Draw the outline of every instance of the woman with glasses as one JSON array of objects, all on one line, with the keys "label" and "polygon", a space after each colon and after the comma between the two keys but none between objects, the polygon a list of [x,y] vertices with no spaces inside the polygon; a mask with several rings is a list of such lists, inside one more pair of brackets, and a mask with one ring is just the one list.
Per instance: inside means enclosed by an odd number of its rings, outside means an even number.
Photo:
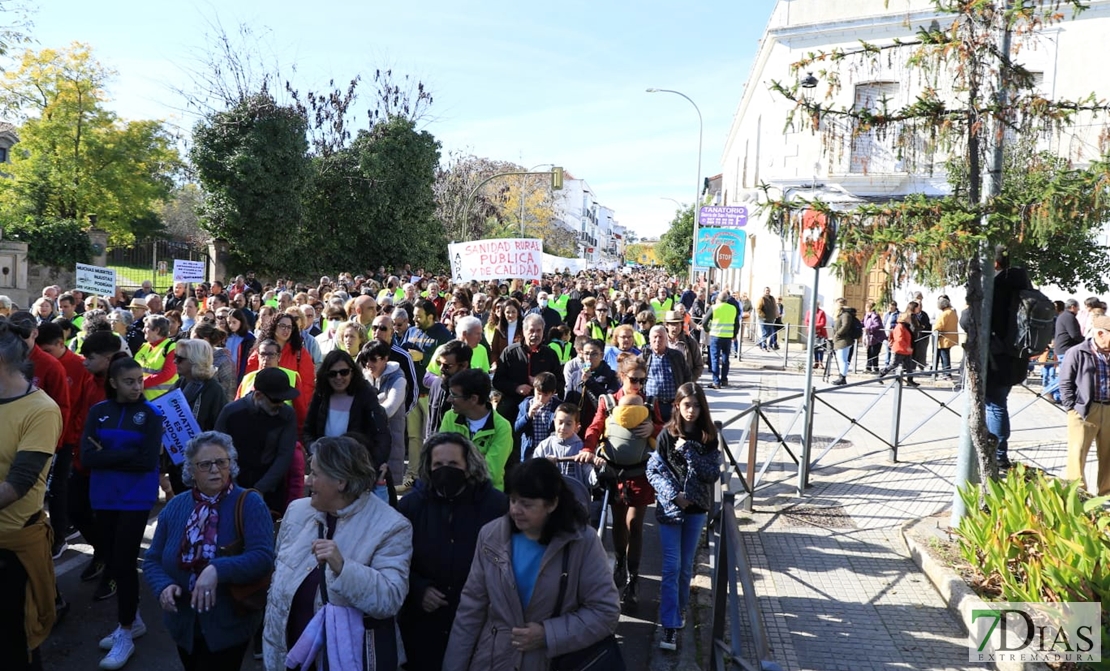
[{"label": "woman with glasses", "polygon": [[[643,542],[643,524],[647,509],[655,500],[654,491],[647,479],[645,467],[649,456],[646,452],[638,463],[609,464],[616,472],[617,484],[616,495],[611,497],[613,517],[613,539],[616,558],[614,580],[618,588],[623,588],[622,601],[626,607],[634,607],[638,604],[637,589],[639,568]],[[586,431],[583,448],[579,455],[579,461],[593,464],[595,452],[605,458],[604,443],[607,419],[615,404],[625,395],[637,395],[643,397],[651,411],[648,419],[632,432],[642,438],[657,436],[663,427],[663,422],[657,400],[645,397],[642,391],[647,380],[647,365],[642,359],[629,353],[622,353],[618,359],[618,373],[622,386],[613,396],[602,396],[592,421]]]},{"label": "woman with glasses", "polygon": [[[264,330],[260,340],[272,339],[280,349],[279,367],[295,372],[298,376],[296,386],[300,394],[294,401],[294,409],[297,414],[299,435],[303,431],[308,410],[307,399],[312,398],[315,389],[316,377],[315,367],[311,354],[304,345],[301,332],[294,316],[287,313],[274,314],[273,320]],[[261,366],[258,347],[249,355],[246,367],[248,373],[258,370]]]},{"label": "woman with glasses", "polygon": [[605,348],[603,355],[605,361],[611,369],[616,370],[619,355],[626,352],[638,356],[641,352],[636,339],[637,332],[633,326],[623,324],[615,327],[612,331],[609,343]]},{"label": "woman with glasses", "polygon": [[[262,622],[262,611],[237,612],[229,590],[232,584],[250,584],[273,572],[274,565],[273,521],[263,498],[234,484],[239,471],[236,450],[229,435],[209,430],[194,437],[185,448],[182,477],[190,490],[172,499],[160,512],[151,545],[144,556],[143,576],[163,610],[163,622],[175,643],[185,671],[239,671],[252,636]],[[241,528],[235,511],[241,508]]]},{"label": "woman with glasses", "polygon": [[336,349],[327,354],[317,372],[315,391],[312,396],[304,429],[305,443],[309,444],[321,437],[339,437],[350,431],[366,435],[374,446],[371,455],[372,462],[379,465],[388,463],[392,441],[387,416],[378,399],[378,390],[369,383],[352,357],[344,351]]}]

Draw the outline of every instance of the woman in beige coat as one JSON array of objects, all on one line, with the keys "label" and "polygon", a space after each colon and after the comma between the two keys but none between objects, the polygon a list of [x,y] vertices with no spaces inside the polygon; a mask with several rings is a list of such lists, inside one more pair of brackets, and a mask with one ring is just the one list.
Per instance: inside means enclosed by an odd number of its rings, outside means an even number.
[{"label": "woman in beige coat", "polygon": [[[450,636],[443,671],[487,670],[547,671],[553,657],[586,648],[615,632],[620,613],[618,594],[599,539],[586,524],[586,514],[564,482],[557,466],[545,459],[531,459],[512,471],[506,484],[510,499],[509,514],[483,527]],[[556,613],[564,553],[568,553],[568,582],[561,611]]]}]

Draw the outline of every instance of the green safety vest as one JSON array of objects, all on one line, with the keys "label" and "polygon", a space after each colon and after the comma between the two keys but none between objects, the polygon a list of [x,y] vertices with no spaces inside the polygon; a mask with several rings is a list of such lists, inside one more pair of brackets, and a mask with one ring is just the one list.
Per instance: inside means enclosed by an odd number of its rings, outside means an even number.
[{"label": "green safety vest", "polygon": [[[167,338],[153,348],[149,343],[145,343],[134,357],[141,366],[144,376],[160,374],[165,364],[168,354],[176,349],[176,343]],[[144,395],[147,400],[153,400],[170,391],[176,386],[178,376],[176,372],[171,378],[160,384],[144,389]]]},{"label": "green safety vest", "polygon": [[[470,368],[475,369],[479,369],[486,373],[490,372],[489,354],[487,348],[480,342],[477,347],[472,349]],[[438,360],[441,351],[445,345],[436,348],[427,366],[426,370],[435,375],[439,375],[441,371]]]},{"label": "green safety vest", "polygon": [[573,349],[573,342],[553,341],[549,343],[549,347],[556,352],[560,364],[565,364],[571,360]]},{"label": "green safety vest", "polygon": [[567,294],[563,294],[558,297],[549,300],[549,306],[559,314],[561,319],[565,321],[567,316],[567,308],[569,297]]},{"label": "green safety vest", "polygon": [[652,299],[650,303],[655,314],[657,323],[662,323],[664,320],[666,312],[672,309],[673,305],[673,298],[668,298],[661,302],[656,299]]},{"label": "green safety vest", "polygon": [[[254,381],[261,369],[246,374],[238,387],[236,399],[241,398],[254,391]],[[299,379],[299,374],[295,371],[281,367],[280,366],[279,369],[287,375],[291,387],[296,389]],[[285,400],[286,405],[292,406],[292,400]]]},{"label": "green safety vest", "polygon": [[646,337],[638,330],[634,330],[634,343],[637,348],[643,348],[647,341]]},{"label": "green safety vest", "polygon": [[709,333],[710,337],[724,338],[733,338],[735,335],[735,324],[738,313],[737,308],[729,303],[721,303],[714,306],[709,327]]}]

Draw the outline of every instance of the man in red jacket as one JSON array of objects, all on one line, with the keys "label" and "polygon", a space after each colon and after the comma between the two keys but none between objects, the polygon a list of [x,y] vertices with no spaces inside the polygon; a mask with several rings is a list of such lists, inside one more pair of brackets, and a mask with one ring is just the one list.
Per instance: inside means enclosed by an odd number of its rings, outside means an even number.
[{"label": "man in red jacket", "polygon": [[38,347],[61,363],[65,373],[69,399],[69,415],[63,418],[62,448],[55,456],[51,476],[50,496],[48,500],[51,524],[54,532],[55,554],[59,555],[65,549],[70,522],[68,511],[68,486],[73,456],[82,434],[86,416],[90,407],[90,388],[95,384],[92,376],[85,367],[83,358],[66,347],[61,327],[49,321],[39,326],[36,341]]}]

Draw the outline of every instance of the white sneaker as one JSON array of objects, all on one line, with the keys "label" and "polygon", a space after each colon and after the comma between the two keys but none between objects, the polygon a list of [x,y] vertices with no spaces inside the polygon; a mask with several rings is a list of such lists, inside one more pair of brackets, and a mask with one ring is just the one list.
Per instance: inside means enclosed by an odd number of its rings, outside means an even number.
[{"label": "white sneaker", "polygon": [[[118,625],[115,631],[100,640],[99,645],[100,649],[105,650],[110,650],[114,647],[115,639],[118,635],[122,633],[122,627]],[[137,614],[133,622],[131,632],[131,640],[144,636],[147,631],[145,624]]]},{"label": "white sneaker", "polygon": [[134,653],[135,647],[131,637],[121,630],[115,636],[113,645],[108,653],[99,663],[99,668],[109,671],[114,671],[122,668]]}]

